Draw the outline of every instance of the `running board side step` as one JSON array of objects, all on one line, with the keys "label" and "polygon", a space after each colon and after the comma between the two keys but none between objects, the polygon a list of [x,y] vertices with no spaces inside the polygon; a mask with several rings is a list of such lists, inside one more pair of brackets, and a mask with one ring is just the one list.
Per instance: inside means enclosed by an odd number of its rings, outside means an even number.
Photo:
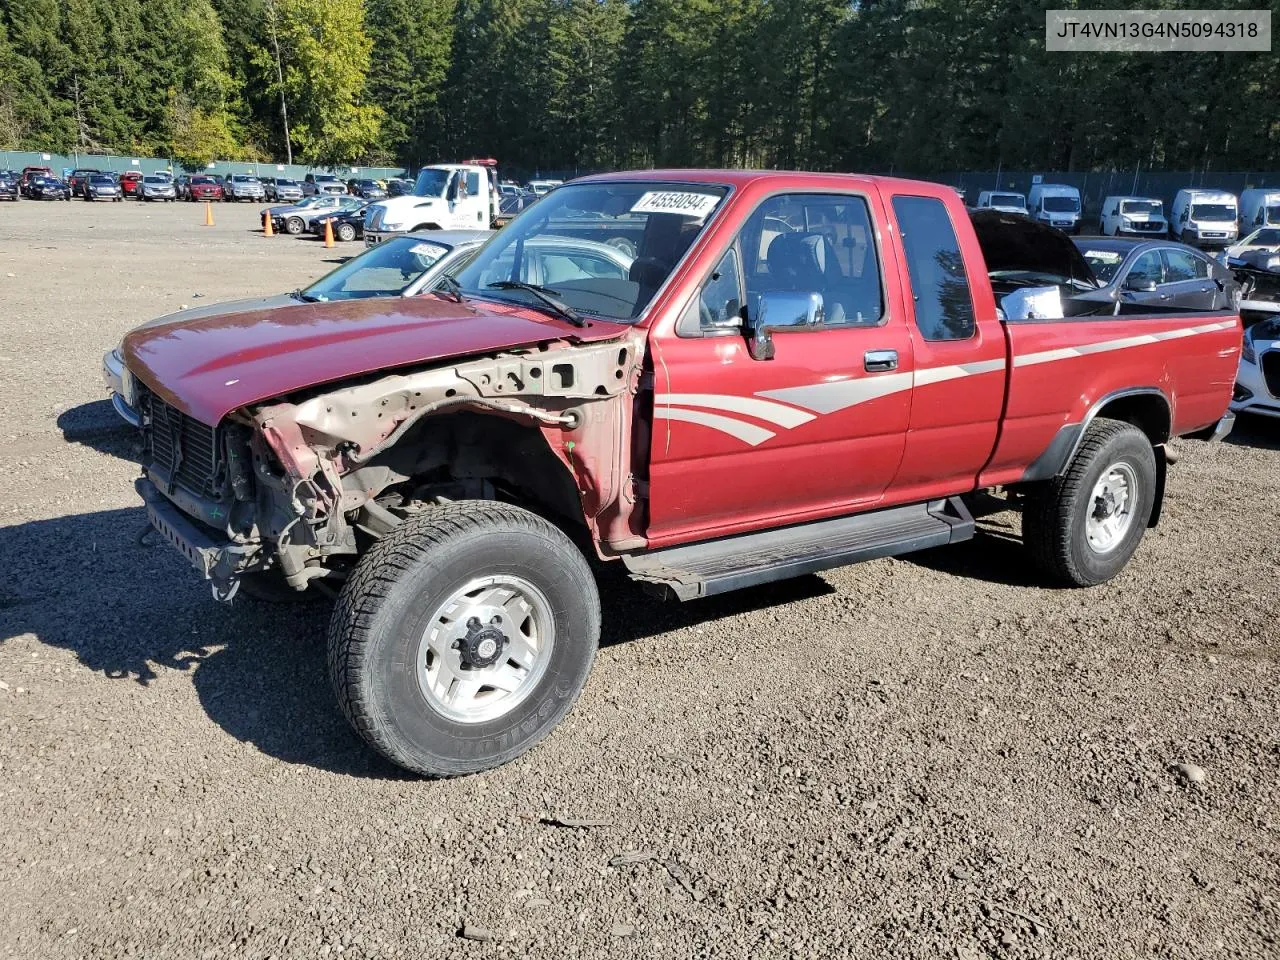
[{"label": "running board side step", "polygon": [[623,556],[632,579],[666,586],[681,600],[695,599],[858,562],[903,554],[973,538],[974,520],[959,496],[946,499],[882,510]]}]

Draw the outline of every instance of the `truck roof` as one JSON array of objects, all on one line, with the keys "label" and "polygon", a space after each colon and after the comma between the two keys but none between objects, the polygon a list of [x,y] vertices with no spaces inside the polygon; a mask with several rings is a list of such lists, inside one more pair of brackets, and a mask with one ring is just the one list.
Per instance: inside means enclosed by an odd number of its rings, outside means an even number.
[{"label": "truck roof", "polygon": [[727,169],[694,169],[671,168],[661,169],[621,171],[587,176],[576,179],[570,183],[648,180],[685,183],[699,183],[728,186],[738,189],[763,181],[775,183],[783,187],[791,184],[802,186],[818,183],[846,187],[856,185],[867,187],[876,186],[889,192],[912,192],[921,195],[958,198],[953,187],[933,182],[882,176],[830,172]]}]

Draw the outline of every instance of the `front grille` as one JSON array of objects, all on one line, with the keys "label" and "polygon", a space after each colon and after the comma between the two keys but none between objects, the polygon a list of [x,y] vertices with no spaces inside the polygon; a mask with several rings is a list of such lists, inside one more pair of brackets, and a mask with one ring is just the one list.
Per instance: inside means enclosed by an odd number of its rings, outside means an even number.
[{"label": "front grille", "polygon": [[217,476],[221,458],[218,431],[170,406],[144,387],[140,387],[140,406],[149,426],[146,432],[148,467],[158,479],[171,486],[176,485],[199,497],[215,497],[217,492]]},{"label": "front grille", "polygon": [[1268,391],[1276,398],[1280,398],[1280,350],[1273,349],[1265,352],[1259,358],[1261,367]]}]

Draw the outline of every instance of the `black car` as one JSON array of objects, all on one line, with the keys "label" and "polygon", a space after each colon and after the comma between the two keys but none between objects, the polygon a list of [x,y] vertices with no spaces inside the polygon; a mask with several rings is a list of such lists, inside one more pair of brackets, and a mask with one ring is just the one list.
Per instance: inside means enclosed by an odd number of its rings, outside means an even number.
[{"label": "black car", "polygon": [[1240,287],[1230,270],[1200,250],[1177,242],[1161,240],[1082,237],[1073,239],[1075,244],[1092,269],[1100,285],[1096,290],[1077,295],[1072,299],[1117,304],[1116,313],[1124,304],[1139,304],[1149,308],[1171,307],[1207,311],[1237,308],[1240,300]]},{"label": "black car", "polygon": [[387,181],[387,193],[388,197],[396,197],[404,195],[411,195],[414,187],[414,182],[403,179],[396,178]]},{"label": "black car", "polygon": [[91,176],[103,173],[99,169],[89,168],[78,168],[73,171],[68,179],[67,183],[72,196],[84,196],[86,186]]},{"label": "black car", "polygon": [[312,232],[318,236],[324,236],[324,226],[326,221],[331,223],[334,238],[339,241],[347,242],[363,238],[363,230],[365,211],[364,207],[349,211],[336,211],[331,214],[319,216],[312,221]]},{"label": "black car", "polygon": [[16,201],[20,199],[20,192],[17,175],[10,171],[0,171],[0,199],[6,199]]},{"label": "black car", "polygon": [[45,200],[71,200],[71,194],[67,184],[53,177],[40,176],[29,178],[24,189],[25,196],[30,199]]}]

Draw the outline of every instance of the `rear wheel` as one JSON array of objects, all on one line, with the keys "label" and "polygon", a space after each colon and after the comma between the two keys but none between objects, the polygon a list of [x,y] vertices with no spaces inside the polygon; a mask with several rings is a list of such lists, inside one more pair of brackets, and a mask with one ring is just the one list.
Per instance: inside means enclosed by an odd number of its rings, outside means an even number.
[{"label": "rear wheel", "polygon": [[596,585],[583,555],[561,531],[538,516],[507,504],[463,500],[402,524],[368,551],[344,586],[330,625],[328,661],[331,679],[343,711],[362,738],[392,763],[431,777],[452,776],[484,770],[509,761],[537,744],[572,708],[587,679],[599,638],[600,612]]},{"label": "rear wheel", "polygon": [[1093,586],[1117,576],[1135,552],[1154,508],[1157,484],[1155,452],[1148,437],[1134,425],[1100,417],[1091,423],[1077,452],[1064,475],[1048,482],[1029,497],[1023,516],[1023,539],[1039,566],[1053,581],[1070,586]]}]

